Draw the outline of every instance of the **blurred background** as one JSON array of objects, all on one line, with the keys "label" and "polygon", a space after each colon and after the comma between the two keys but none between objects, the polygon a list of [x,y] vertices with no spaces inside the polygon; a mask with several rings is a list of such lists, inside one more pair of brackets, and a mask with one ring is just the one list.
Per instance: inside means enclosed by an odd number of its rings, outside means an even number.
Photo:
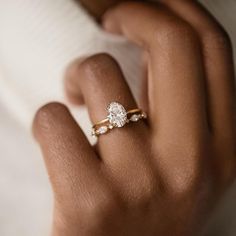
[{"label": "blurred background", "polygon": [[[50,230],[52,203],[52,195],[40,151],[32,137],[30,129],[33,116],[38,107],[47,102],[56,100],[66,103],[63,92],[63,75],[65,67],[70,61],[79,56],[104,51],[109,52],[119,61],[130,84],[135,80],[135,86],[131,86],[135,95],[140,85],[137,78],[142,74],[138,69],[140,50],[122,38],[104,33],[95,22],[93,18],[85,11],[83,7],[71,0],[0,0],[0,236],[37,236],[48,235]],[[225,197],[210,222],[206,235],[213,236],[236,236],[236,184]],[[236,0],[202,0],[201,2],[209,9],[222,24],[230,34],[235,49],[236,46]],[[78,109],[69,105],[72,112],[88,135],[89,123],[85,108]]]}]

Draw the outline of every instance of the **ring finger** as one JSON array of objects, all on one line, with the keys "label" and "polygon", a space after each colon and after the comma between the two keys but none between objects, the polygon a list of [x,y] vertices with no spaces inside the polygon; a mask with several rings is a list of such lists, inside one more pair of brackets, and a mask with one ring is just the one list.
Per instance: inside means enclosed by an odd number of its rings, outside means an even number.
[{"label": "ring finger", "polygon": [[[85,103],[88,108],[89,113],[92,123],[95,124],[107,116],[106,107],[112,102],[118,102],[123,105],[127,112],[128,111],[137,108],[137,106],[128,86],[118,65],[112,57],[106,54],[98,54],[83,60],[83,61],[78,64],[70,65],[76,68],[74,75],[70,80],[73,80],[74,86],[81,90]],[[147,138],[148,126],[141,120],[136,123],[130,123],[121,128],[115,128],[108,132],[107,134],[99,136],[97,145],[99,153],[105,165],[104,166],[111,170],[117,181],[127,184],[127,189],[131,186],[137,186],[137,184],[131,184],[130,181],[136,181],[140,178],[139,174],[141,170],[148,166],[148,161],[140,150],[141,146],[143,151],[145,148],[144,140]],[[135,162],[135,169],[133,167]]]}]

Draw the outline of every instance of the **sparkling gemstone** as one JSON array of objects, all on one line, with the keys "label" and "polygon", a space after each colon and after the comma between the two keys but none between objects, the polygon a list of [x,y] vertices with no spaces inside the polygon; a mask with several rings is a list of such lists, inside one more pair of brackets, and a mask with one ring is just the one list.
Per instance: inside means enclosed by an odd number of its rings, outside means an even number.
[{"label": "sparkling gemstone", "polygon": [[113,129],[114,128],[112,124],[109,124],[108,128],[111,129]]},{"label": "sparkling gemstone", "polygon": [[97,132],[99,133],[97,134],[104,134],[108,131],[108,127],[106,126],[100,126],[102,127],[98,128]]},{"label": "sparkling gemstone", "polygon": [[108,117],[109,121],[113,126],[118,127],[123,127],[127,122],[127,113],[124,107],[120,104],[116,102],[112,102],[108,107],[108,113],[109,113],[107,117]]},{"label": "sparkling gemstone", "polygon": [[143,111],[142,116],[145,120],[147,118],[147,114],[144,112]]},{"label": "sparkling gemstone", "polygon": [[130,119],[132,122],[136,122],[140,119],[140,115],[138,114],[133,114],[130,118]]}]

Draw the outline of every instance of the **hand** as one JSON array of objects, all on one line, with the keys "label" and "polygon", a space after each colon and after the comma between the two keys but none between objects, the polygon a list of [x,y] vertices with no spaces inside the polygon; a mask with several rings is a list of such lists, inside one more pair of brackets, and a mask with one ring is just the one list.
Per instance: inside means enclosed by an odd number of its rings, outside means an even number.
[{"label": "hand", "polygon": [[[232,52],[229,40],[224,31],[197,2],[175,0],[156,5],[137,3],[124,3],[107,12],[104,18],[104,26],[108,31],[122,34],[145,49],[148,56],[147,63],[148,79],[147,102],[148,123],[141,121],[127,125],[122,128],[115,128],[107,134],[100,136],[95,147],[91,146],[65,106],[57,103],[46,105],[38,111],[34,123],[34,133],[42,149],[55,197],[53,236],[133,236],[173,236],[198,235],[217,201],[235,177],[236,152],[235,137],[235,96]],[[73,64],[67,81],[71,86],[67,86],[74,95],[81,92],[93,123],[106,117],[106,107],[112,101],[117,101],[124,105],[127,110],[138,107],[117,63],[107,54],[100,54],[82,60]]]}]

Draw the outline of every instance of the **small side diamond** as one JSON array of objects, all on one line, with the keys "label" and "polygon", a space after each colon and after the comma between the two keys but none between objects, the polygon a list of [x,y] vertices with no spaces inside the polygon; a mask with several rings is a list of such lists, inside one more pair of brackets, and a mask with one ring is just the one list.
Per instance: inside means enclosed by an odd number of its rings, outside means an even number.
[{"label": "small side diamond", "polygon": [[139,114],[133,114],[130,118],[130,119],[132,122],[136,122],[141,118]]},{"label": "small side diamond", "polygon": [[104,134],[108,131],[108,127],[106,126],[101,126],[97,131],[98,134]]},{"label": "small side diamond", "polygon": [[111,124],[110,123],[108,127],[110,130],[114,128],[115,127]]},{"label": "small side diamond", "polygon": [[142,118],[146,119],[147,117],[147,115],[144,111],[142,114]]}]

